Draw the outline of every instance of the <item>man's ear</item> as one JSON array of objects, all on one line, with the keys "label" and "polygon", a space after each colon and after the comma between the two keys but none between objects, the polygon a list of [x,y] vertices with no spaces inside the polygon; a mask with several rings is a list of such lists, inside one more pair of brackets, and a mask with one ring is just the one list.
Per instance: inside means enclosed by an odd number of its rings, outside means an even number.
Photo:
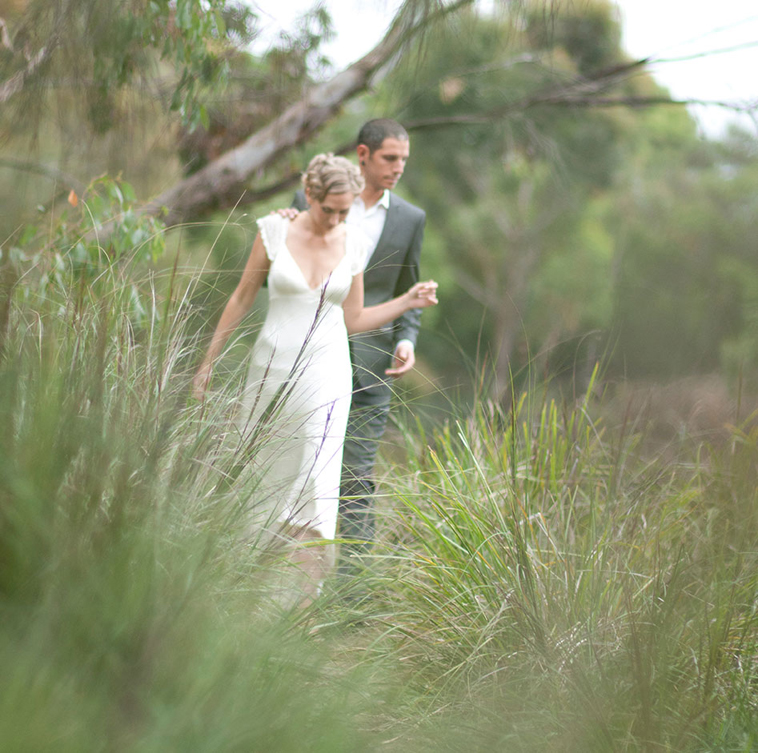
[{"label": "man's ear", "polygon": [[358,157],[359,164],[363,165],[369,159],[370,155],[370,151],[367,145],[363,144],[359,144],[356,149],[357,159]]}]

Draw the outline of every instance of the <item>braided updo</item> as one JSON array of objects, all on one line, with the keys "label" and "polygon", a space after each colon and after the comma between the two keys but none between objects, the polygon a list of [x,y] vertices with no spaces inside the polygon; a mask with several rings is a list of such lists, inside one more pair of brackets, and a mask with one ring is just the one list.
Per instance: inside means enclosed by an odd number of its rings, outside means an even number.
[{"label": "braided updo", "polygon": [[356,196],[361,192],[365,184],[359,169],[345,158],[328,153],[316,155],[310,162],[302,180],[304,188],[311,198],[319,202],[323,201],[328,194],[339,194],[350,193]]}]

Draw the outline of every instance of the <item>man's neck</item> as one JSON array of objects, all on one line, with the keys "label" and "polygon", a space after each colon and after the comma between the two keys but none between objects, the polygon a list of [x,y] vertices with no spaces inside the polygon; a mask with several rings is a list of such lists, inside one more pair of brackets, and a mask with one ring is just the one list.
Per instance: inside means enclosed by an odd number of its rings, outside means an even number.
[{"label": "man's neck", "polygon": [[360,195],[366,209],[369,209],[379,202],[384,194],[384,188],[379,188],[377,189],[366,186],[363,190]]}]

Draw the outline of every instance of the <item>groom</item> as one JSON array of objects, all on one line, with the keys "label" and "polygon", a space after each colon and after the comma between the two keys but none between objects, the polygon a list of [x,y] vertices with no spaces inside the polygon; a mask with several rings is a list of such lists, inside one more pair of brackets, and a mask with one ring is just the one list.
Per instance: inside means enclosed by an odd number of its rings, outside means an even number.
[{"label": "groom", "polygon": [[[340,538],[364,542],[342,545],[338,569],[344,574],[352,571],[350,560],[367,550],[375,535],[373,470],[380,442],[388,420],[392,379],[408,373],[415,364],[415,345],[419,328],[421,311],[416,308],[381,330],[352,337],[350,345],[354,390],[344,450],[338,530]],[[351,207],[346,222],[359,226],[372,243],[373,251],[369,253],[364,274],[364,304],[368,306],[384,302],[403,293],[419,280],[419,263],[426,213],[392,193],[404,170],[409,156],[409,136],[400,124],[390,119],[376,119],[365,123],[359,132],[356,150],[359,165],[366,185]],[[292,204],[301,211],[308,207],[301,190]]]}]

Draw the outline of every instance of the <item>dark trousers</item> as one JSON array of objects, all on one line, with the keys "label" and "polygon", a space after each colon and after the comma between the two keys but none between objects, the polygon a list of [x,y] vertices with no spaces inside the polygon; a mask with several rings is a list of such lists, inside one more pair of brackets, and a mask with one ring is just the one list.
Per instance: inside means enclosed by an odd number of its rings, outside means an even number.
[{"label": "dark trousers", "polygon": [[373,471],[380,442],[386,427],[390,406],[389,401],[378,404],[366,404],[361,402],[361,392],[355,392],[349,417],[344,448],[339,508],[338,534],[340,538],[357,540],[361,543],[342,544],[338,564],[338,571],[344,574],[353,570],[359,556],[368,549],[375,536],[375,524],[374,501],[375,485]]}]

